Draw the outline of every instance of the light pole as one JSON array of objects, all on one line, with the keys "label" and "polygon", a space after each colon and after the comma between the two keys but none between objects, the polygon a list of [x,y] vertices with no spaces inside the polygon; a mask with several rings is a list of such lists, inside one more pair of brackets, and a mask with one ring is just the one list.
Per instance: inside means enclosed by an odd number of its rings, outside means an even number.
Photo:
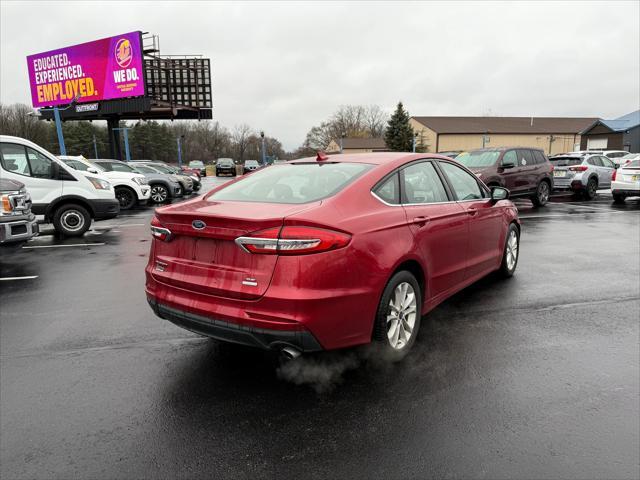
[{"label": "light pole", "polygon": [[184,139],[185,135],[181,135],[177,137],[178,160],[178,166],[181,167],[182,165],[182,140]]},{"label": "light pole", "polygon": [[265,140],[265,136],[264,131],[260,131],[261,143],[261,149],[262,165],[264,166],[266,163],[266,157]]},{"label": "light pole", "polygon": [[124,133],[125,151],[126,162],[127,161],[128,162],[131,160],[129,147],[128,136],[128,131],[131,127],[120,127],[118,128],[114,128],[111,130],[116,131],[121,131],[121,129]]},{"label": "light pole", "polygon": [[95,157],[93,158],[98,159],[98,156],[97,143],[95,134],[93,134],[93,142]]},{"label": "light pole", "polygon": [[59,143],[60,153],[61,155],[66,156],[66,150],[62,128],[62,124],[60,115],[60,111],[64,111],[72,107],[77,101],[80,97],[80,93],[73,98],[73,99],[67,106],[61,109],[56,106],[53,107],[54,118],[56,126],[57,135]]},{"label": "light pole", "polygon": [[418,134],[419,133],[415,132],[412,139],[412,152],[415,153],[416,151],[416,143]]},{"label": "light pole", "polygon": [[346,133],[344,132],[341,133],[340,142],[340,152],[342,155],[343,151],[343,140],[346,136]]}]

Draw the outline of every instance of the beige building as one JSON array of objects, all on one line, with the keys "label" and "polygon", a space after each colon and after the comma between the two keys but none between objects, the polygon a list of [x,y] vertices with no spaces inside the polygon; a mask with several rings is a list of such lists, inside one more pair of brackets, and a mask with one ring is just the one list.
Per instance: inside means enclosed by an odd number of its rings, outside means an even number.
[{"label": "beige building", "polygon": [[548,154],[562,153],[580,149],[580,132],[594,123],[598,118],[530,117],[434,117],[410,117],[410,123],[417,136],[418,149],[429,152],[462,151],[484,147],[525,146],[541,148]]},{"label": "beige building", "polygon": [[[344,138],[342,141],[342,153],[358,153],[381,152],[389,151],[383,138]],[[340,139],[330,141],[325,151],[330,154],[340,153]]]}]

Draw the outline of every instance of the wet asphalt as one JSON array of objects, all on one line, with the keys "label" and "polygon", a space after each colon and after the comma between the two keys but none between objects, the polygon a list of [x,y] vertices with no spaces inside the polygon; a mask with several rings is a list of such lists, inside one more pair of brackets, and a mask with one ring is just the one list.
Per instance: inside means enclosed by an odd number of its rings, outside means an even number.
[{"label": "wet asphalt", "polygon": [[[150,240],[148,225],[154,209],[140,209],[97,224],[81,239],[57,239],[48,231],[12,255],[1,253],[0,278],[30,276],[37,278],[0,281],[0,477],[4,479],[212,478],[640,478],[639,358],[640,354],[640,200],[628,200],[624,206],[614,206],[605,191],[592,203],[559,196],[545,208],[533,209],[528,201],[517,201],[523,223],[521,254],[515,277],[507,281],[488,276],[441,305],[425,318],[412,354],[401,364],[387,364],[366,348],[305,357],[283,365],[270,353],[225,345],[197,336],[155,317],[144,300],[144,271]],[[220,180],[207,178],[206,187]]]}]

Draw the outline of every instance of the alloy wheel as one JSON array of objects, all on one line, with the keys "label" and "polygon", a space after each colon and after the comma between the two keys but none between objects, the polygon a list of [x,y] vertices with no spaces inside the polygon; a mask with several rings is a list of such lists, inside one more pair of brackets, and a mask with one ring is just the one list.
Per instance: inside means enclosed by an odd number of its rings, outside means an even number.
[{"label": "alloy wheel", "polygon": [[152,187],[151,192],[151,196],[152,200],[156,203],[162,203],[166,201],[168,196],[168,192],[167,191],[163,186],[157,185]]},{"label": "alloy wheel", "polygon": [[518,258],[518,247],[519,249],[518,241],[518,237],[516,232],[512,230],[509,235],[506,251],[506,263],[507,267],[510,271],[514,269]]},{"label": "alloy wheel", "polygon": [[128,209],[133,206],[134,200],[133,193],[129,190],[124,188],[120,188],[116,190],[116,197],[119,202],[121,209]]},{"label": "alloy wheel", "polygon": [[590,180],[587,187],[589,196],[591,198],[595,197],[597,192],[597,184],[594,180]]},{"label": "alloy wheel", "polygon": [[407,282],[402,282],[396,286],[389,302],[389,309],[387,317],[387,335],[390,346],[396,350],[400,350],[408,344],[412,336],[416,321],[417,305],[416,294],[411,284]]},{"label": "alloy wheel", "polygon": [[549,185],[545,182],[547,181],[542,181],[544,182],[541,182],[538,188],[538,197],[539,203],[543,205],[547,203],[549,199]]}]

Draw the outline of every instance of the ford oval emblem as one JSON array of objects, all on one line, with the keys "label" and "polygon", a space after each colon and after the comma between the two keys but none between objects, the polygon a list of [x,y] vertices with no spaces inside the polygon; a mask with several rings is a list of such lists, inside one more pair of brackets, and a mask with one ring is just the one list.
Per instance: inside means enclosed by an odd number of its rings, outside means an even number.
[{"label": "ford oval emblem", "polygon": [[192,227],[197,230],[201,230],[205,228],[206,226],[205,222],[201,220],[194,220],[192,223]]}]

